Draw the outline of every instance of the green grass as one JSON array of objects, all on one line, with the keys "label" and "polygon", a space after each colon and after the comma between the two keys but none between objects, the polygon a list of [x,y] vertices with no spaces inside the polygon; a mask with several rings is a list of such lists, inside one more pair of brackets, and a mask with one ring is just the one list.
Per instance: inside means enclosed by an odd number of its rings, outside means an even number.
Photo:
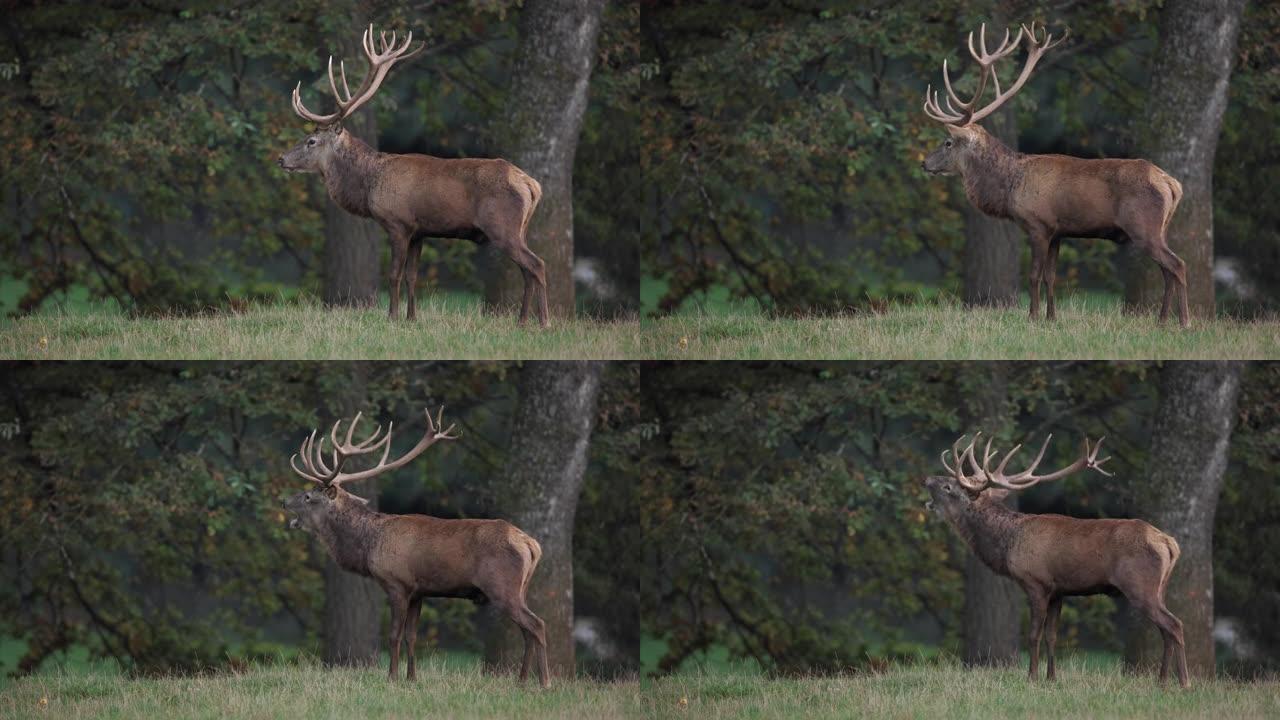
[{"label": "green grass", "polygon": [[413,358],[487,359],[613,359],[633,356],[638,346],[639,322],[582,318],[554,320],[549,330],[539,330],[534,322],[518,328],[514,314],[488,315],[480,306],[447,296],[423,299],[415,322],[387,320],[385,303],[375,310],[330,309],[308,300],[251,305],[241,312],[182,317],[132,318],[112,308],[98,311],[81,308],[0,320],[0,359],[390,359]]},{"label": "green grass", "polygon": [[1153,676],[1124,674],[1118,664],[1102,667],[1069,655],[1059,665],[1057,682],[1027,682],[1024,669],[994,670],[965,669],[957,662],[893,667],[883,672],[847,676],[788,679],[764,678],[744,672],[697,672],[644,681],[640,717],[753,718],[835,718],[866,717],[909,718],[1118,718],[1263,718],[1280,716],[1280,682],[1199,681],[1185,692],[1172,683],[1163,689]]},{"label": "green grass", "polygon": [[1280,318],[1246,321],[1232,319],[1194,320],[1190,330],[1180,330],[1175,322],[1160,324],[1153,315],[1125,315],[1118,298],[1098,294],[1063,295],[1058,305],[1058,319],[1053,323],[1028,321],[1026,299],[1021,307],[1006,310],[965,308],[955,301],[888,306],[882,312],[828,317],[769,318],[750,307],[720,304],[714,311],[685,313],[643,320],[641,356],[660,359],[988,359],[1255,359],[1280,358]]},{"label": "green grass", "polygon": [[532,680],[522,686],[513,676],[484,675],[478,666],[463,671],[431,658],[419,664],[417,681],[388,682],[385,669],[369,670],[327,669],[315,664],[256,666],[243,672],[191,677],[133,679],[105,673],[55,673],[20,679],[0,690],[0,718],[45,718],[50,717],[115,718],[303,718],[411,717],[490,718],[633,718],[641,686],[636,682],[602,682],[588,679],[554,680],[551,690],[541,691]]}]

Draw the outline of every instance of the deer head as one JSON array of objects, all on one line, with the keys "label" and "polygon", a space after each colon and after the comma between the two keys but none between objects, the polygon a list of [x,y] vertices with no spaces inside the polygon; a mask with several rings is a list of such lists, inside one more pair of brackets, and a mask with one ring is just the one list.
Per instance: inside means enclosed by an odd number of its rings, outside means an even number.
[{"label": "deer head", "polygon": [[362,34],[362,46],[370,67],[364,79],[354,93],[350,90],[345,73],[345,62],[340,61],[341,91],[333,73],[333,56],[329,56],[328,69],[329,83],[338,109],[329,115],[320,115],[309,111],[302,103],[300,97],[301,81],[295,88],[292,95],[293,110],[303,119],[316,124],[316,130],[300,143],[280,157],[278,164],[288,172],[318,172],[336,147],[343,139],[342,120],[349,116],[372,98],[395,63],[413,58],[423,50],[425,43],[420,44],[416,49],[409,51],[413,36],[411,31],[402,45],[397,45],[396,32],[388,39],[384,31],[379,36],[380,50],[375,50],[373,25]]},{"label": "deer head", "polygon": [[[927,86],[923,111],[928,115],[943,124],[949,136],[940,147],[925,158],[921,167],[930,174],[954,174],[962,171],[967,156],[982,149],[990,136],[976,123],[994,112],[1020,90],[1045,52],[1065,40],[1068,34],[1056,40],[1046,30],[1033,23],[1030,27],[1022,25],[1017,35],[1012,40],[1007,29],[1003,40],[995,50],[988,51],[985,36],[985,23],[980,28],[978,42],[976,48],[972,31],[968,36],[968,48],[979,69],[977,87],[969,102],[962,101],[952,87],[946,58],[943,62],[943,82],[947,96],[940,103],[938,92]],[[1011,55],[1018,49],[1024,38],[1027,40],[1028,55],[1020,75],[1008,90],[1002,91],[995,67],[996,62]],[[994,86],[996,97],[987,105],[976,110],[978,102],[984,93],[988,82]],[[1042,30],[1044,35],[1043,40],[1037,38]]]},{"label": "deer head", "polygon": [[[363,508],[369,501],[342,488],[343,483],[371,478],[405,465],[440,440],[454,440],[453,425],[441,431],[443,406],[434,420],[428,411],[424,411],[427,427],[425,433],[415,446],[394,461],[388,462],[393,423],[389,423],[386,433],[382,434],[380,425],[363,441],[353,443],[353,433],[361,417],[360,413],[352,420],[343,440],[339,440],[340,418],[334,425],[329,436],[331,457],[325,461],[325,439],[322,435],[317,442],[316,429],[303,441],[299,451],[290,458],[290,465],[296,474],[320,486],[316,489],[300,492],[287,499],[282,507],[293,516],[288,524],[290,528],[311,532],[332,513],[355,507]],[[378,451],[383,450],[379,462],[371,468],[354,472],[342,472],[348,458]],[[297,466],[300,458],[303,467]]]},{"label": "deer head", "polygon": [[[955,465],[948,464],[947,451],[942,452],[941,461],[949,475],[927,477],[925,486],[930,495],[926,507],[947,519],[955,518],[975,503],[982,504],[1002,500],[1008,492],[1025,489],[1041,482],[1055,480],[1083,470],[1091,469],[1110,476],[1101,466],[1111,457],[1097,458],[1103,438],[1093,445],[1085,437],[1082,455],[1069,465],[1050,474],[1036,475],[1035,470],[1043,459],[1052,435],[1047,437],[1037,456],[1027,468],[1014,474],[1006,474],[1006,467],[1021,448],[1021,444],[1013,446],[994,470],[989,466],[999,451],[992,450],[990,437],[985,445],[982,462],[977,461],[975,450],[981,433],[976,433],[966,448],[961,451],[960,446],[966,436],[959,437],[950,451]],[[966,472],[965,464],[971,469]]]}]

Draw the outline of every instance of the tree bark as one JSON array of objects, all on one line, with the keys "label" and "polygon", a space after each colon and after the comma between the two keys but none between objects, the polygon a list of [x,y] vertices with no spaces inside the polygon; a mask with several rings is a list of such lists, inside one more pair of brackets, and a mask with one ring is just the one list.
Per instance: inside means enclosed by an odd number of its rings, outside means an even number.
[{"label": "tree bark", "polygon": [[[348,213],[331,200],[327,200],[325,214],[325,246],[323,258],[323,301],[327,306],[372,307],[377,305],[380,279],[380,262],[384,233],[374,221]],[[377,131],[376,116],[372,107],[365,107],[344,121],[344,130],[353,133],[373,147],[377,148]]]},{"label": "tree bark", "polygon": [[[971,551],[966,556],[962,660],[966,666],[1010,666],[1019,661],[1021,608],[1026,604],[1025,595],[1013,581],[993,572]],[[1006,407],[1007,399],[1008,367],[1005,363],[990,362],[973,365],[969,382],[972,387],[973,402],[966,410],[970,426],[995,434],[1008,420]],[[1014,510],[1017,506],[1016,493],[1010,493],[1005,503]]]},{"label": "tree bark", "polygon": [[[342,570],[327,553],[324,574],[325,586],[325,605],[322,631],[323,645],[323,662],[327,665],[365,667],[377,665],[381,649],[381,609],[386,602],[384,593],[373,580]],[[345,389],[337,404],[338,415],[350,418],[364,408],[367,380],[367,367],[362,363],[351,363],[341,385]],[[377,510],[378,490],[376,479],[347,485],[347,491],[368,499],[372,508]]]},{"label": "tree bark", "polygon": [[[503,482],[499,492],[500,514],[539,542],[544,553],[533,577],[527,597],[530,608],[546,622],[548,665],[553,676],[572,677],[575,669],[572,540],[576,507],[583,482],[603,363],[596,362],[527,362],[520,371],[519,398],[515,413]],[[486,637],[485,662],[488,669],[504,671],[518,665],[523,653],[523,638],[512,622],[495,616]]]},{"label": "tree bark", "polygon": [[[1012,307],[1017,305],[1021,288],[1020,264],[1022,247],[1026,243],[1025,235],[1017,225],[1008,220],[990,217],[966,201],[964,208],[965,232],[965,245],[962,263],[964,305],[968,307]],[[993,114],[984,124],[987,131],[1001,140],[1012,149],[1017,150],[1018,136],[1015,112],[1011,104]]]},{"label": "tree bark", "polygon": [[[1161,12],[1159,31],[1160,40],[1138,138],[1139,156],[1150,160],[1181,183],[1184,195],[1168,229],[1168,244],[1187,264],[1188,300],[1192,315],[1212,318],[1215,308],[1213,270],[1213,172],[1216,147],[1225,108],[1244,0],[1167,0]],[[1147,312],[1160,304],[1164,286],[1162,272],[1143,253],[1133,252],[1127,262],[1125,302],[1127,310]]]},{"label": "tree bark", "polygon": [[[1167,608],[1183,622],[1188,670],[1193,676],[1212,677],[1215,669],[1212,548],[1215,509],[1224,480],[1230,437],[1236,417],[1237,398],[1243,362],[1168,362],[1160,372],[1160,400],[1152,429],[1151,444],[1145,478],[1134,487],[1135,514],[1176,539],[1182,551],[1170,578],[1165,598]],[[1146,670],[1159,665],[1163,647],[1160,635],[1144,618],[1134,617],[1127,641],[1126,665]]]},{"label": "tree bark", "polygon": [[[551,314],[565,318],[574,314],[572,169],[587,102],[589,82],[596,52],[597,38],[604,0],[526,0],[519,19],[519,39],[507,104],[508,116],[496,133],[500,154],[540,182],[543,194],[528,229],[528,245],[546,264],[548,308]],[[486,277],[485,301],[490,308],[506,311],[519,304],[523,291],[523,278],[517,267],[506,258],[493,255]]]}]

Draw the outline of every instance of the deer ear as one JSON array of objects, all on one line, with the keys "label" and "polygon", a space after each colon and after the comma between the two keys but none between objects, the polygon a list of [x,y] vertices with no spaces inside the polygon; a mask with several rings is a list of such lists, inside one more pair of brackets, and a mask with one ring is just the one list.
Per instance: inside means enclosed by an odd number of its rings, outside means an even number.
[{"label": "deer ear", "polygon": [[331,500],[336,498],[337,494],[337,487],[335,486],[331,485],[326,487],[324,491],[326,496]]}]

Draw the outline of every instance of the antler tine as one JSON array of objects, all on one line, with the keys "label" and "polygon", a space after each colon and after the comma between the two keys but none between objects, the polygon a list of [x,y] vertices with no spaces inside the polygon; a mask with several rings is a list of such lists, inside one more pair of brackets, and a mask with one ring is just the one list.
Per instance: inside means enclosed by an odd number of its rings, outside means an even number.
[{"label": "antler tine", "polygon": [[1111,459],[1110,455],[1100,460],[1095,459],[1106,436],[1102,436],[1093,447],[1092,451],[1089,450],[1089,445],[1087,435],[1084,441],[1087,458],[1086,467],[1097,471],[1109,477],[1114,474],[1102,469],[1100,466]]}]

